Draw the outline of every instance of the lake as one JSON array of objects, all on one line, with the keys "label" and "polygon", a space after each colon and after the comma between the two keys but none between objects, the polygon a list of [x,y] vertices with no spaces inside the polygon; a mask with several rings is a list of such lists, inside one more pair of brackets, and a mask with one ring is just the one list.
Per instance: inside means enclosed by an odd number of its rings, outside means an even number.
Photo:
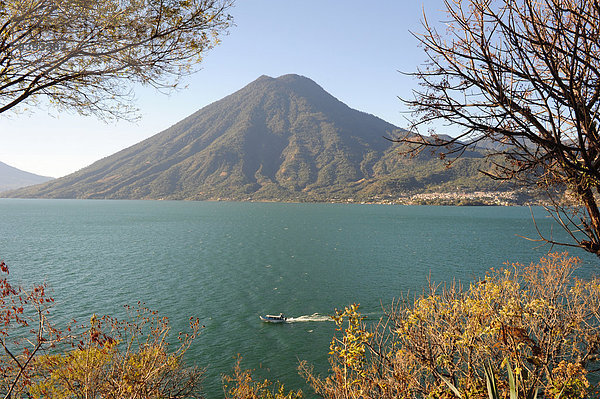
[{"label": "lake", "polygon": [[[169,317],[175,332],[184,330],[189,316],[198,317],[205,328],[188,352],[187,360],[208,368],[204,386],[207,398],[222,398],[220,376],[231,371],[238,353],[244,357],[243,367],[255,369],[258,376],[284,382],[288,388],[305,388],[296,370],[299,360],[309,360],[321,374],[326,372],[329,343],[336,329],[326,316],[351,303],[360,303],[361,312],[374,320],[383,314],[382,307],[406,292],[419,293],[429,278],[437,282],[456,280],[467,282],[482,276],[490,267],[500,267],[505,261],[531,263],[551,249],[518,236],[537,237],[528,207],[443,207],[383,205],[148,201],[44,200],[1,199],[0,204],[0,256],[10,267],[12,280],[27,284],[46,281],[55,296],[54,320],[60,323],[73,319],[88,320],[93,313],[121,315],[123,305],[141,302]],[[258,315],[283,312],[295,322],[279,325],[260,322]],[[583,259],[582,275],[596,272],[597,258],[580,251],[571,253]],[[550,232],[552,220],[541,209],[535,208],[536,221],[541,231]],[[554,226],[555,238],[563,233]]]}]

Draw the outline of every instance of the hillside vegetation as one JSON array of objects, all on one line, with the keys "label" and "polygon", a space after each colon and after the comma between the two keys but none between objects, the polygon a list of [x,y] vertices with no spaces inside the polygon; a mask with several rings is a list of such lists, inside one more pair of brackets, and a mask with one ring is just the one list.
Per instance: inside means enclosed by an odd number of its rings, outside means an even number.
[{"label": "hillside vegetation", "polygon": [[438,191],[446,192],[509,189],[484,177],[477,171],[486,167],[483,154],[475,151],[456,161],[451,169],[433,154],[427,153],[411,158],[401,157],[399,145],[386,139],[405,134],[403,130],[372,115],[349,108],[308,78],[296,75],[285,75],[278,78],[262,76],[239,91],[201,109],[168,129],[68,176],[43,184],[11,192],[4,196],[52,198],[233,200],[298,201],[392,201],[414,193]]}]

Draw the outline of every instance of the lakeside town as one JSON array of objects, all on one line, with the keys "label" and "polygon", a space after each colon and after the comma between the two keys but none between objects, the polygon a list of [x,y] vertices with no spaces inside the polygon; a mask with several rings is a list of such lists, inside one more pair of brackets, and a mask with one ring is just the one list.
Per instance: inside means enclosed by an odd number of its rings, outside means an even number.
[{"label": "lakeside town", "polygon": [[463,191],[449,192],[409,193],[396,196],[389,195],[385,196],[376,196],[366,201],[351,198],[344,200],[335,200],[329,201],[335,203],[342,202],[351,203],[374,204],[407,205],[432,205],[465,206],[517,206],[548,205],[547,201],[539,198],[532,192],[515,190],[513,191],[484,191],[462,192]]}]

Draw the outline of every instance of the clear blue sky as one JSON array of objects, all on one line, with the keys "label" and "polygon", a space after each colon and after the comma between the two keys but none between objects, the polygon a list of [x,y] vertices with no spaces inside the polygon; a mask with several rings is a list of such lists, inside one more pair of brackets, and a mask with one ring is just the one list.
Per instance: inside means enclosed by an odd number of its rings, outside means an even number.
[{"label": "clear blue sky", "polygon": [[123,122],[105,124],[95,118],[64,114],[57,115],[55,110],[43,108],[33,109],[24,114],[0,114],[0,161],[30,172],[56,177],[71,173],[161,131],[201,108],[239,89],[264,74],[274,77],[290,73],[300,74],[312,79],[333,95],[353,108],[373,114],[401,127],[406,127],[405,110],[397,96],[408,96],[417,83],[397,71],[412,71],[424,61],[424,54],[409,31],[421,31],[422,9],[432,21],[439,21],[443,0],[406,1],[398,0],[355,1],[322,0],[285,1],[280,0],[239,0],[231,11],[236,24],[220,45],[206,54],[201,71],[186,79],[187,88],[167,96],[148,88],[136,89],[141,118],[137,123]]}]

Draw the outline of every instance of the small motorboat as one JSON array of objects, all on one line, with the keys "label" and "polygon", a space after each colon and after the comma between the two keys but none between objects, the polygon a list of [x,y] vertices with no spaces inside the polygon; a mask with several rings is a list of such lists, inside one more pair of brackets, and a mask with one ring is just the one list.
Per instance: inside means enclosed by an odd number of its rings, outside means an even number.
[{"label": "small motorboat", "polygon": [[261,320],[265,322],[278,323],[282,323],[286,322],[287,318],[283,315],[283,313],[278,314],[280,315],[271,315],[259,316]]}]

